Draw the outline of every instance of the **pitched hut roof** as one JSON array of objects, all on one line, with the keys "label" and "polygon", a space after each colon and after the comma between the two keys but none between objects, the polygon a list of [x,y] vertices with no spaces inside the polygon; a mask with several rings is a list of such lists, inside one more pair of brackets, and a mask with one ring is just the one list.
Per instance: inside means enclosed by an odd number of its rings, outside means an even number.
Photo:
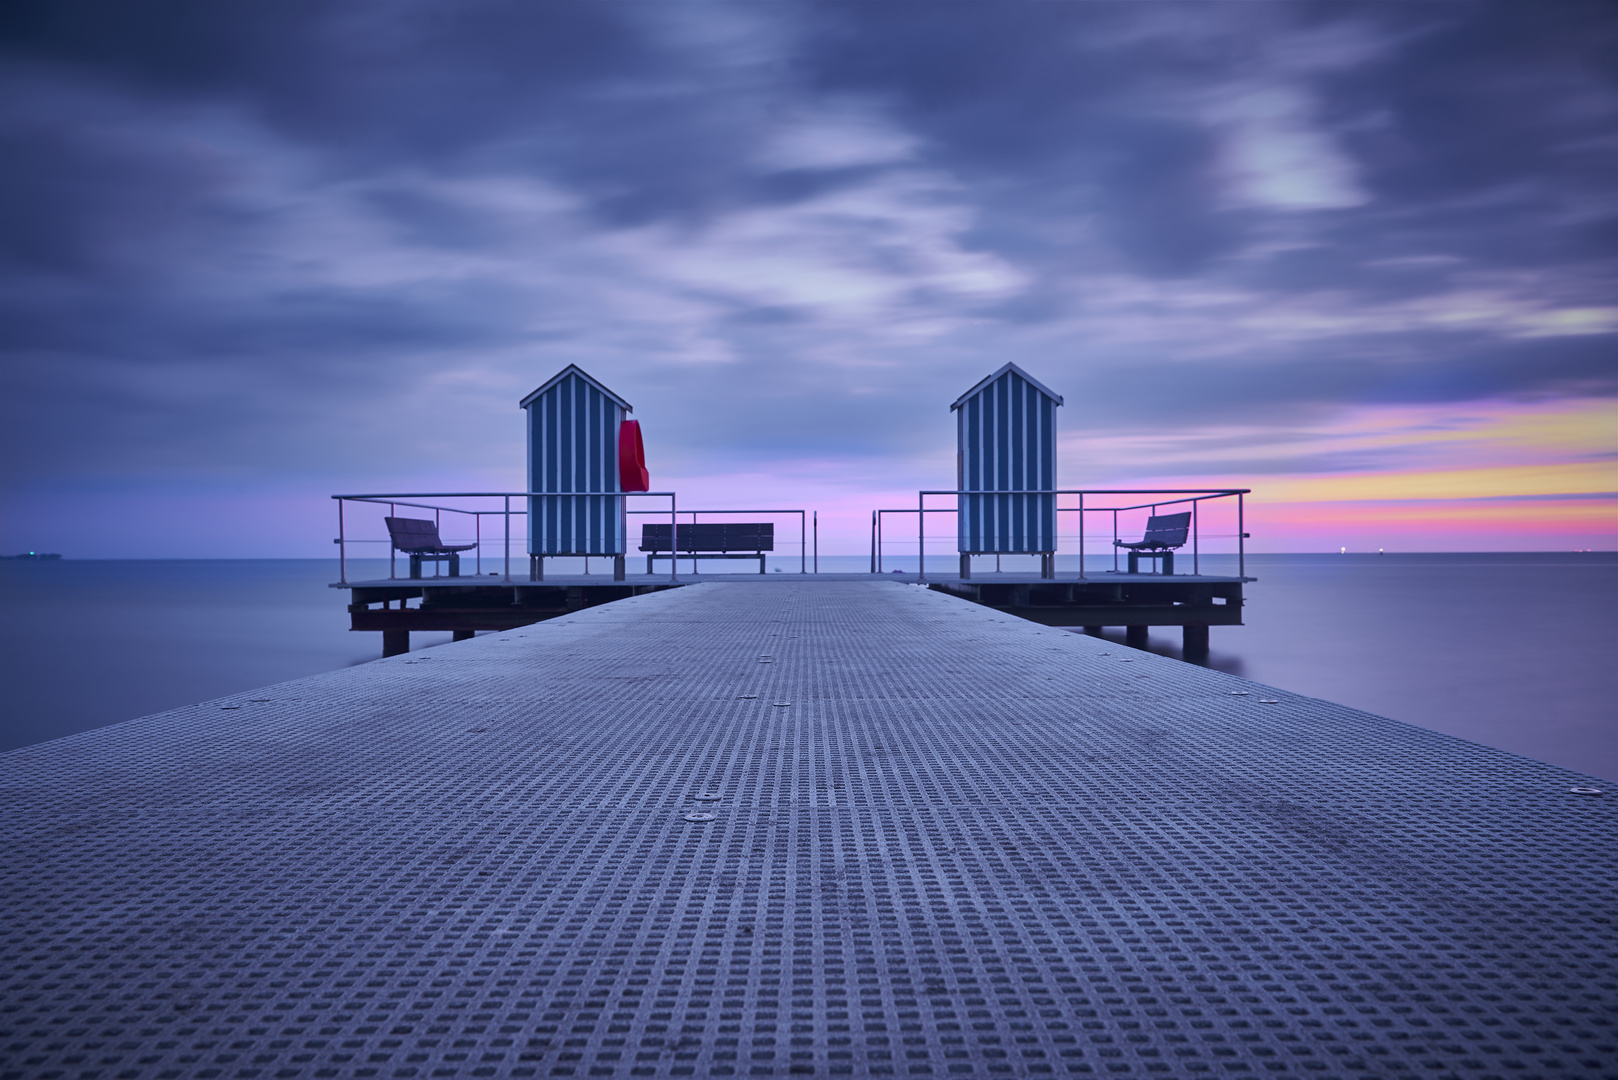
[{"label": "pitched hut roof", "polygon": [[570,364],[520,401],[520,407],[525,408],[532,402],[558,383],[570,375],[575,375],[595,388],[627,411],[634,411],[630,404],[600,382],[589,375],[576,365]]},{"label": "pitched hut roof", "polygon": [[1016,374],[1053,401],[1059,406],[1063,404],[1063,398],[1052,391],[1015,364],[1009,362],[995,372],[981,380],[954,402],[951,406],[951,410],[958,409],[969,399],[1008,372]]}]

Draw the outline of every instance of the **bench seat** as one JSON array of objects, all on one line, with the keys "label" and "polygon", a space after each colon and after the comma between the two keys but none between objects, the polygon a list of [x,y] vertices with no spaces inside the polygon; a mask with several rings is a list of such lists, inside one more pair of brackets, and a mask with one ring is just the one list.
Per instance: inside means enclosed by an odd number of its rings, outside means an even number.
[{"label": "bench seat", "polygon": [[653,573],[653,559],[691,558],[694,564],[697,559],[758,559],[760,574],[766,571],[766,553],[773,551],[773,523],[707,523],[679,524],[674,531],[672,546],[670,524],[648,523],[643,526],[639,550],[647,553],[647,574]]},{"label": "bench seat", "polygon": [[389,531],[393,549],[409,555],[410,579],[422,578],[422,563],[448,561],[450,577],[459,577],[459,552],[474,549],[477,544],[447,545],[440,540],[437,524],[433,520],[390,517],[384,519]]},{"label": "bench seat", "polygon": [[1142,539],[1138,541],[1113,541],[1116,547],[1128,549],[1127,565],[1129,574],[1138,574],[1139,559],[1143,557],[1154,560],[1161,559],[1164,575],[1173,575],[1173,551],[1187,542],[1192,514],[1188,511],[1174,514],[1150,516]]}]

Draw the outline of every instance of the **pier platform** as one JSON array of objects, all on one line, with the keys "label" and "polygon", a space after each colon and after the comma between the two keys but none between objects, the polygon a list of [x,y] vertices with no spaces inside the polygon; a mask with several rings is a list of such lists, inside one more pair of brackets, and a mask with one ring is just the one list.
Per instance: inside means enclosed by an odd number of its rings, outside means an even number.
[{"label": "pier platform", "polygon": [[1574,772],[1090,637],[1039,625],[937,590],[870,580],[713,582],[640,594],[524,627],[278,685],[0,755],[5,820],[0,878],[0,1078],[865,1077],[1601,1078],[1618,1076],[1618,936],[1613,901],[1618,855],[1618,791]]},{"label": "pier platform", "polygon": [[1209,627],[1242,625],[1243,585],[1256,579],[1241,576],[1138,574],[1098,572],[1043,578],[1037,574],[991,573],[971,578],[934,574],[894,574],[736,574],[628,575],[620,581],[605,575],[550,575],[539,581],[503,578],[497,575],[381,579],[335,583],[333,588],[350,590],[351,630],[383,632],[385,657],[409,651],[409,632],[452,631],[460,641],[482,631],[510,629],[623,598],[707,581],[776,586],[794,582],[893,582],[919,584],[1047,625],[1087,627],[1097,634],[1106,626],[1127,627],[1131,645],[1144,647],[1149,626],[1184,627],[1186,655],[1207,653]]}]

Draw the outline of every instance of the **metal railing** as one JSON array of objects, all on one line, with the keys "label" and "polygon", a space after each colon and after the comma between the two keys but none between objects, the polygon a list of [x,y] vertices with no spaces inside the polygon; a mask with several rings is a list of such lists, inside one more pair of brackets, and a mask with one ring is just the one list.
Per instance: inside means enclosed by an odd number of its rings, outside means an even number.
[{"label": "metal railing", "polygon": [[[687,516],[693,525],[702,517],[749,514],[798,515],[800,519],[800,573],[807,573],[812,548],[815,569],[818,573],[818,512],[796,509],[680,510],[675,492],[664,492],[430,492],[342,494],[330,496],[338,503],[338,535],[333,542],[339,546],[340,584],[348,584],[348,549],[353,544],[387,544],[389,549],[389,579],[397,578],[397,550],[390,539],[359,539],[349,538],[347,512],[351,503],[369,504],[387,507],[388,516],[396,516],[399,508],[431,511],[442,538],[444,515],[460,515],[470,525],[475,575],[481,578],[484,538],[481,525],[484,517],[501,517],[503,529],[488,540],[501,542],[503,555],[503,581],[511,582],[512,538],[512,517],[526,518],[528,498],[667,498],[668,509],[625,510],[626,515],[660,517],[669,520],[671,537],[677,536],[679,520]],[[501,500],[498,508],[469,507],[417,501],[426,499]],[[696,573],[696,562],[705,556],[700,552],[675,552],[671,562],[670,581],[678,581],[678,565],[681,558],[692,558],[692,574]],[[543,557],[583,557],[588,574],[588,555],[547,555]],[[811,513],[814,533],[810,537]],[[514,508],[513,500],[523,500]]]},{"label": "metal railing", "polygon": [[[1057,498],[1056,514],[1078,514],[1079,579],[1086,578],[1086,515],[1097,513],[1111,515],[1113,571],[1118,571],[1119,514],[1149,509],[1153,515],[1162,507],[1189,503],[1192,515],[1189,540],[1192,550],[1193,574],[1200,573],[1201,503],[1228,498],[1235,499],[1236,533],[1221,534],[1221,538],[1235,538],[1237,547],[1238,575],[1245,578],[1245,497],[1252,489],[1061,489],[1044,491],[1000,491],[920,490],[916,508],[882,508],[871,511],[871,573],[883,573],[884,539],[883,518],[890,514],[917,514],[918,580],[925,580],[926,526],[927,514],[959,514],[959,496],[1077,496],[1077,505],[1062,506]],[[956,507],[927,507],[928,496],[957,496]],[[1151,496],[1141,502],[1120,502],[1122,496],[1135,498]],[[1103,505],[1094,504],[1099,497]]]}]

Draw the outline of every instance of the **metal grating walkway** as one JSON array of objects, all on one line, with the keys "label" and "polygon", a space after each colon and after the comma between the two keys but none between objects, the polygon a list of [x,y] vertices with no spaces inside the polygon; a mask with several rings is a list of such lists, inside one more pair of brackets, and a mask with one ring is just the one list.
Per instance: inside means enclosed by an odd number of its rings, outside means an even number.
[{"label": "metal grating walkway", "polygon": [[1059,630],[899,583],[706,584],[626,600],[527,628],[363,665],[16,751],[0,759],[5,796],[0,992],[0,1077],[15,1078],[714,1076],[1585,1078],[1618,1076],[1614,794],[1609,785],[1477,745]]}]

